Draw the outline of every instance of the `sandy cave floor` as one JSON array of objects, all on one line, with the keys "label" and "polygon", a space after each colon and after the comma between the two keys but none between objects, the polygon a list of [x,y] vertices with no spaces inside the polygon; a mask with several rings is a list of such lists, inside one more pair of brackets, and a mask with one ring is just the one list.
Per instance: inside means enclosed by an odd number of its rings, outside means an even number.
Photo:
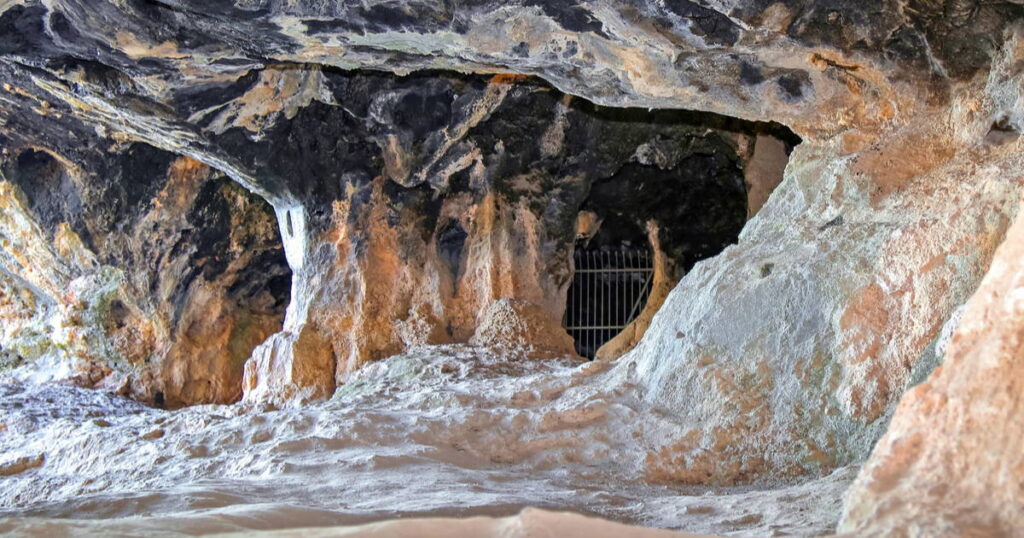
[{"label": "sandy cave floor", "polygon": [[856,474],[856,467],[844,467],[821,479],[772,487],[699,488],[649,484],[641,479],[643,449],[633,442],[641,428],[656,428],[633,388],[610,382],[606,365],[559,360],[525,361],[491,350],[461,345],[423,348],[373,364],[349,381],[332,400],[293,409],[244,406],[197,406],[174,411],[152,409],[108,393],[60,385],[0,384],[0,475],[0,532],[109,533],[167,535],[358,524],[395,518],[424,517],[510,516],[529,506],[582,513],[636,525],[733,536],[830,535],[839,517],[843,494]]}]

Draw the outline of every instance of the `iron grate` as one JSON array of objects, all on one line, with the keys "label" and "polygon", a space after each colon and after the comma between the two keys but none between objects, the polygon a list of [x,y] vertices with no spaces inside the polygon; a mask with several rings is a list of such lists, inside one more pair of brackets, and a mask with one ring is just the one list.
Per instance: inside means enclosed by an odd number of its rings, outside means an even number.
[{"label": "iron grate", "polygon": [[647,301],[649,295],[654,272],[650,252],[645,249],[604,249],[578,250],[574,253],[575,272],[568,293],[564,327],[574,339],[577,354],[592,360],[600,347],[613,338],[639,315]]}]

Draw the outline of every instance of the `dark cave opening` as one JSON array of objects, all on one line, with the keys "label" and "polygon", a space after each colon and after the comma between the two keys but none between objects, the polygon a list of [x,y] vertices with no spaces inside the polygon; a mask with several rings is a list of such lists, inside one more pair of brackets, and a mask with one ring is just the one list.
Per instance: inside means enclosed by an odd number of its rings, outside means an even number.
[{"label": "dark cave opening", "polygon": [[[444,280],[437,297],[425,310],[434,310],[443,330],[456,341],[470,338],[478,320],[460,311],[467,302],[511,298],[532,300],[567,328],[598,325],[601,337],[578,353],[588,357],[646,311],[651,292],[660,305],[665,290],[696,264],[735,242],[747,219],[782,178],[764,183],[747,172],[767,147],[780,148],[782,165],[800,138],[783,125],[686,110],[609,107],[563,93],[540,78],[420,71],[403,77],[379,72],[321,69],[325,89],[345,108],[316,100],[287,119],[267,126],[255,140],[243,129],[229,130],[213,138],[265,178],[267,191],[279,190],[305,208],[305,221],[285,211],[282,234],[314,236],[340,225],[331,220],[336,203],[346,208],[345,236],[353,241],[357,259],[371,250],[367,224],[377,210],[398,235],[409,234],[398,250],[399,265],[419,267],[424,261],[420,237],[434,250],[430,257]],[[606,287],[621,281],[605,298],[621,290],[630,307],[609,321],[586,301],[569,313],[564,308],[581,295],[571,287],[575,253],[615,269],[637,269],[637,276],[604,277]],[[578,212],[593,212],[603,224],[590,240],[576,244]],[[405,283],[395,281],[380,295],[383,304],[361,307],[375,312],[421,299],[389,297],[390,292],[404,293]],[[400,335],[401,345],[382,338],[368,356],[387,356],[406,342],[424,338]],[[370,283],[390,278],[390,267],[369,269],[377,260],[365,261]],[[484,255],[500,259],[505,269],[480,269]],[[340,290],[338,300],[318,307],[329,310],[349,300]],[[493,197],[494,217],[490,221],[481,210]],[[383,181],[380,201],[372,197],[376,179]],[[633,295],[632,279],[651,278]],[[392,316],[403,321],[415,307],[403,308]],[[502,275],[507,267],[528,275]],[[485,305],[472,304],[474,314]]]},{"label": "dark cave opening", "polygon": [[20,188],[25,195],[28,202],[29,209],[38,216],[39,222],[45,232],[52,237],[60,223],[67,222],[78,231],[84,230],[82,218],[82,202],[79,191],[67,169],[51,154],[41,150],[27,149],[19,154],[4,167],[5,177]]},{"label": "dark cave opening", "polygon": [[612,212],[604,212],[604,217],[591,210],[581,212],[578,238],[573,255],[573,280],[567,292],[566,309],[564,320],[565,328],[573,338],[577,355],[593,360],[599,348],[624,329],[639,315],[649,297],[654,277],[654,255],[650,247],[646,231],[633,220]]},{"label": "dark cave opening", "polygon": [[[593,181],[577,216],[577,239],[573,255],[574,273],[568,290],[563,324],[574,340],[577,354],[588,359],[616,356],[633,345],[638,336],[632,336],[631,344],[620,343],[605,351],[601,348],[636,323],[634,333],[641,335],[646,328],[639,320],[655,288],[669,289],[698,262],[714,256],[736,241],[750,216],[764,200],[753,200],[766,190],[770,193],[781,181],[782,168],[776,167],[773,178],[758,177],[746,168],[764,170],[753,164],[755,141],[769,137],[765,146],[785,153],[769,157],[784,164],[799,139],[779,126],[771,126],[771,135],[762,130],[750,135],[750,147],[744,148],[728,137],[710,130],[685,142],[655,139],[609,177]],[[710,124],[749,131],[750,125],[741,125],[713,115]],[[654,291],[655,312],[665,294]],[[688,122],[699,122],[699,115],[686,112]]]},{"label": "dark cave opening", "polygon": [[[282,245],[346,236],[357,264],[374,286],[391,277],[390,255],[399,266],[441,276],[442,285],[424,279],[418,287],[396,280],[365,297],[340,287],[336,298],[315,307],[326,313],[350,300],[370,302],[360,308],[368,312],[384,312],[393,305],[412,305],[387,315],[398,325],[421,299],[409,290],[437,286],[430,306],[448,337],[459,342],[472,336],[480,320],[472,316],[490,301],[509,298],[533,301],[557,324],[560,315],[568,331],[592,327],[588,342],[576,333],[576,353],[589,358],[631,326],[640,335],[667,292],[693,265],[735,242],[750,212],[755,212],[749,170],[765,138],[788,152],[801,140],[783,126],[693,111],[606,107],[561,92],[541,79],[426,72],[400,77],[379,73],[323,70],[323,87],[345,108],[318,100],[266,125],[257,138],[240,126],[211,136],[212,142],[262,178],[260,188],[292,205],[277,212],[214,169],[205,177],[179,229],[146,231],[147,252],[168,252],[164,259],[116,248],[117,237],[97,236],[100,243],[113,238],[106,260],[150,272],[151,291],[160,288],[156,274],[180,260],[182,273],[172,275],[170,324],[187,336],[182,352],[197,356],[196,334],[205,334],[194,316],[204,305],[189,302],[194,281],[221,289],[237,324],[228,344],[235,362],[218,367],[237,379],[241,364],[271,330],[279,330],[291,293],[292,275]],[[90,231],[130,234],[164,183],[152,170],[167,170],[179,156],[135,143],[84,176],[48,175],[58,191],[68,183],[114,178],[78,192],[82,224],[74,226],[90,245]],[[162,390],[168,406],[210,399],[197,388],[208,371],[190,362],[180,386]],[[397,251],[379,259],[367,257],[374,243],[369,224],[377,222],[399,238]],[[398,347],[384,337],[365,353],[379,359]],[[434,333],[409,335],[395,331],[387,337],[429,342]],[[204,351],[196,363],[212,363],[225,357]],[[592,215],[592,230],[581,230],[579,215]],[[77,203],[73,196],[38,203]],[[74,219],[75,208],[50,211]]]}]

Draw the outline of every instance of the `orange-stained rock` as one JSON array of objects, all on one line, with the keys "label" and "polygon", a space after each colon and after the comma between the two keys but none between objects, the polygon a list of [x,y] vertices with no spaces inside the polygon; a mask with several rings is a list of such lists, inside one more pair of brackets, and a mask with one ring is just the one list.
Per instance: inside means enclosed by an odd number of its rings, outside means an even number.
[{"label": "orange-stained rock", "polygon": [[764,134],[758,134],[755,139],[751,154],[744,166],[744,175],[748,197],[748,214],[751,218],[758,212],[765,203],[770,195],[782,180],[789,156],[784,142],[774,137]]},{"label": "orange-stained rock", "polygon": [[[311,173],[287,178],[275,202],[285,249],[296,278],[283,332],[314,331],[334,360],[310,360],[298,369],[321,368],[319,375],[339,386],[363,366],[417,346],[446,343],[531,341],[530,346],[574,356],[571,341],[561,326],[576,240],[600,227],[597,215],[581,228],[578,215],[595,182],[628,185],[627,194],[643,200],[657,189],[643,187],[643,177],[659,173],[665,188],[677,187],[694,208],[687,220],[663,210],[656,218],[671,220],[672,256],[690,262],[731,241],[747,215],[740,158],[732,141],[755,127],[744,122],[716,129],[697,128],[685,113],[607,112],[534,80],[520,77],[452,77],[403,78],[329,73],[321,79],[355,93],[334,96],[339,101],[360,96],[373,113],[334,133],[318,114],[336,114],[340,123],[353,121],[342,110],[313,104],[281,124],[316,139],[310,148],[289,138],[273,148],[277,160],[261,161],[266,176],[291,172],[280,163],[295,159],[318,161]],[[299,360],[293,336],[268,340],[246,371],[246,400],[283,399],[274,389],[295,383],[285,362]],[[628,346],[636,342],[676,275],[665,253],[654,300],[630,331]],[[640,230],[652,217],[641,202],[612,199],[604,210],[624,212]],[[361,137],[366,142],[339,164],[334,153],[318,149]],[[323,394],[328,382],[316,381],[311,393]]]},{"label": "orange-stained rock", "polygon": [[609,360],[618,358],[635,347],[639,342],[648,329],[653,318],[677,283],[677,263],[670,258],[661,247],[659,239],[659,232],[657,223],[651,220],[647,224],[648,239],[653,255],[653,273],[650,292],[646,303],[636,318],[618,334],[598,349],[595,355],[596,360]]},{"label": "orange-stained rock", "polygon": [[[897,407],[892,421],[848,493],[839,530],[852,535],[1013,536],[1024,526],[1024,451],[1024,300],[1024,221],[1018,207],[1016,219],[996,253],[989,270],[962,313],[946,350],[944,363],[922,383],[910,390]],[[1018,33],[1003,50],[1003,61],[990,76],[985,90],[997,104],[1016,106],[1024,92],[1024,85],[1018,76],[1006,76],[1008,72],[1019,74],[1020,59],[1024,56],[1024,34]],[[1003,164],[1003,172],[1010,177],[1021,174],[1018,161],[1013,167]],[[1013,140],[1011,151],[1020,154],[1019,141]],[[996,166],[988,153],[989,166]]]},{"label": "orange-stained rock", "polygon": [[[673,416],[672,425],[656,433],[646,464],[652,479],[690,483],[734,484],[817,474],[866,459],[907,388],[941,361],[936,352],[945,324],[976,290],[997,248],[1017,214],[1024,186],[1024,167],[1018,138],[996,145],[988,135],[993,117],[1014,116],[1021,82],[1005,74],[1015,69],[1015,40],[1010,40],[992,71],[958,87],[952,107],[921,111],[875,134],[872,143],[854,152],[840,137],[825,143],[805,143],[794,149],[783,181],[743,231],[739,244],[698,265],[672,290],[639,345],[621,359],[612,372],[643,388],[644,399]],[[872,515],[866,511],[860,520],[866,529]],[[914,497],[909,489],[901,493],[903,499]],[[930,446],[940,451],[938,436]]]},{"label": "orange-stained rock", "polygon": [[503,349],[524,350],[533,355],[574,356],[574,347],[573,340],[560,325],[560,320],[551,318],[547,311],[530,302],[514,299],[500,299],[493,301],[480,312],[476,330],[468,342],[473,345],[498,347]]},{"label": "orange-stained rock", "polygon": [[248,401],[255,401],[299,404],[309,401],[329,397],[335,388],[333,375],[335,358],[330,343],[322,339],[319,332],[307,327],[302,327],[296,333],[284,332],[274,334],[257,348],[245,366],[245,393]]},{"label": "orange-stained rock", "polygon": [[[3,346],[29,362],[23,374],[35,379],[70,379],[84,385],[110,387],[142,400],[173,407],[201,403],[231,403],[241,398],[243,364],[257,345],[281,327],[285,297],[266,286],[276,276],[288,277],[270,207],[197,161],[138,144],[108,157],[95,155],[70,169],[55,154],[25,150],[3,168],[0,195],[8,198],[0,217],[8,241],[4,269],[10,277],[0,287],[4,325]],[[134,202],[111,207],[109,189],[125,188],[112,180],[119,178],[149,191]],[[61,201],[47,196],[70,198],[83,207],[61,205]],[[113,211],[118,226],[109,225]]]},{"label": "orange-stained rock", "polygon": [[1024,222],[1018,219],[1005,239],[977,293],[971,299],[948,347],[944,364],[923,383],[911,389],[901,401],[884,437],[880,440],[849,493],[840,530],[860,535],[877,534],[899,535],[914,527],[921,535],[966,536],[1013,536],[1024,524],[1021,500],[1024,496],[1024,452],[1024,398],[1024,305],[1019,298],[1024,291]]},{"label": "orange-stained rock", "polygon": [[[645,477],[657,481],[727,485],[820,475],[866,458],[909,386],[937,363],[942,333],[977,287],[1017,213],[1023,187],[1021,2],[990,2],[629,2],[415,2],[370,8],[358,2],[287,2],[257,10],[221,5],[186,13],[130,3],[50,0],[0,4],[0,115],[4,162],[26,172],[0,186],[1,311],[4,348],[39,361],[43,371],[91,385],[109,383],[137,396],[171,404],[237,398],[238,360],[275,327],[284,301],[259,292],[284,267],[249,255],[278,249],[262,197],[275,208],[294,285],[282,329],[254,350],[244,375],[249,400],[296,401],[324,397],[367,363],[424,343],[533,339],[565,341],[557,331],[522,318],[560,319],[578,211],[591,186],[632,166],[651,176],[680,163],[677,152],[726,157],[717,166],[753,165],[745,175],[752,216],[738,243],[696,266],[667,294],[657,314],[642,317],[606,354],[634,349],[602,370],[601,387],[638,397],[634,403],[655,419],[634,437]],[[949,362],[926,388],[911,393],[863,480],[877,484],[853,498],[847,522],[854,529],[878,515],[880,532],[897,530],[894,506],[915,522],[951,508],[940,499],[951,490],[991,501],[983,521],[956,520],[936,532],[1011,533],[1021,470],[1011,449],[1020,390],[1014,385],[1015,295],[992,295],[970,310]],[[698,113],[700,137],[643,109],[695,109],[754,120],[783,122],[803,137],[777,187],[760,169],[780,169],[778,147],[736,159],[731,120]],[[606,416],[604,409],[576,399],[541,422],[545,432]],[[140,162],[104,165],[143,147],[164,148]],[[96,189],[81,219],[74,197],[83,181]],[[944,461],[961,489],[932,481]],[[997,267],[988,280],[1012,291],[1017,282]],[[169,167],[181,190],[152,188]],[[1001,422],[1009,420],[987,446],[976,431]],[[963,442],[933,436],[925,420]]]}]

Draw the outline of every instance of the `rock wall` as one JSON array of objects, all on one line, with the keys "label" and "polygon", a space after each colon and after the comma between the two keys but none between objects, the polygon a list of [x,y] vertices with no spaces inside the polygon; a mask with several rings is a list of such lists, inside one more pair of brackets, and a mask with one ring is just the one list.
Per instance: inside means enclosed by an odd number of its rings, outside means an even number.
[{"label": "rock wall", "polygon": [[[487,312],[493,302],[504,298],[529,303],[510,312],[529,312],[524,327],[553,326],[517,343],[531,353],[572,353],[560,326],[571,268],[577,214],[596,181],[630,186],[630,217],[642,225],[651,218],[664,223],[662,239],[682,265],[708,255],[733,239],[737,230],[722,225],[745,213],[742,174],[745,159],[736,152],[752,145],[755,136],[783,136],[791,144],[794,137],[783,128],[683,112],[604,108],[564,94],[534,78],[430,73],[402,77],[364,72],[350,73],[320,67],[279,64],[252,70],[231,84],[211,83],[201,89],[183,87],[169,108],[189,123],[154,127],[172,114],[165,108],[128,107],[164,114],[126,122],[118,103],[87,103],[68,94],[63,104],[48,104],[55,129],[66,127],[89,137],[98,145],[137,139],[166,146],[209,163],[275,206],[283,249],[294,278],[283,329],[252,351],[242,384],[249,401],[297,402],[327,396],[361,365],[418,345],[470,341],[487,346]],[[24,88],[47,86],[26,70],[11,68],[8,95],[15,99],[5,111],[9,126],[36,122],[28,106],[39,99]],[[93,91],[107,100],[111,84],[126,94],[138,89],[116,74],[90,65],[76,65],[78,82],[67,91]],[[177,404],[228,400],[199,393],[169,399]],[[658,199],[657,190],[677,188],[680,204],[673,207]],[[5,17],[31,20],[32,12],[14,7]],[[51,146],[72,144],[66,135],[57,132]],[[732,200],[716,200],[722,188],[731,189]],[[40,135],[27,134],[20,143],[29,145]],[[201,129],[201,134],[187,135],[183,129]],[[160,375],[182,377],[177,369]]]},{"label": "rock wall", "polygon": [[[819,0],[672,2],[415,2],[367,4],[344,2],[197,5],[179,0],[157,4],[19,0],[0,3],[0,123],[6,136],[45,117],[59,147],[73,146],[55,126],[76,122],[73,133],[99,129],[108,140],[141,142],[203,162],[268,200],[276,210],[294,283],[284,329],[256,350],[247,368],[247,393],[252,401],[323,397],[357,365],[410,344],[470,337],[473,314],[504,294],[525,298],[557,318],[575,209],[589,183],[612,173],[604,160],[623,162],[647,139],[614,122],[615,145],[602,146],[589,119],[565,119],[579,102],[510,75],[534,75],[600,105],[693,109],[786,124],[805,140],[792,155],[785,178],[745,229],[738,245],[695,267],[669,295],[641,342],[601,381],[642,392],[649,412],[665,420],[637,441],[652,446],[646,465],[649,480],[729,485],[820,473],[867,456],[912,379],[927,377],[943,326],[975,290],[1016,215],[1021,194],[1019,28],[1024,8],[1019,2],[836,2]],[[918,450],[924,432],[900,445],[900,432],[916,432],[915,411],[941,413],[938,432],[963,432],[966,444],[978,439],[961,424],[981,410],[944,404],[918,410],[922,393],[945,390],[968,397],[981,389],[944,369],[899,410],[894,428],[864,473],[893,468],[898,482],[866,473],[849,506],[846,528],[863,529],[873,506],[912,502],[910,485],[929,483],[924,464],[902,471],[908,458],[956,468],[953,442]],[[971,307],[948,356],[974,373],[973,316],[990,315],[1012,337],[1015,319],[993,297],[991,307]],[[974,518],[999,530],[1015,520],[1006,497],[994,497]],[[404,75],[425,70],[502,74],[496,77],[344,75],[334,70],[375,69]],[[1013,385],[991,397],[993,408],[1013,412]],[[964,474],[963,492],[978,491],[996,478]],[[1013,289],[1009,273],[994,273],[991,286]],[[450,279],[453,247],[463,242],[458,271]],[[554,155],[586,166],[550,169]],[[12,310],[34,311],[28,298],[11,299]],[[1012,427],[993,446],[1020,441]],[[924,518],[941,505],[933,504],[905,517]],[[1011,360],[994,370],[1010,375]]]},{"label": "rock wall", "polygon": [[[1023,465],[1020,448],[1024,435],[1021,374],[1024,370],[1021,333],[1024,328],[1020,292],[1022,285],[1021,250],[1024,243],[1024,223],[1018,218],[1009,230],[977,292],[971,297],[958,321],[954,322],[943,365],[923,382],[910,390],[899,404],[891,424],[848,493],[840,531],[856,534],[883,532],[909,536],[912,528],[919,535],[1008,536],[1018,533],[1024,521],[1021,509]],[[983,93],[1006,121],[1018,125],[1024,93],[1020,72],[1024,51],[1024,34],[1018,30],[1004,49]],[[1008,137],[1013,143],[1003,151],[989,150],[985,155],[991,175],[1020,178],[1022,167],[1015,137]],[[1006,128],[987,135],[990,143],[1007,143]]]},{"label": "rock wall", "polygon": [[241,396],[241,368],[255,346],[281,327],[290,278],[269,206],[203,164],[140,144],[81,152],[87,156],[76,163],[38,141],[31,147],[8,146],[0,171],[0,192],[2,196],[3,348],[20,362],[31,363],[15,376],[39,380],[71,378],[87,386],[103,385],[157,405],[233,402]]},{"label": "rock wall", "polygon": [[[947,351],[945,362],[927,381],[911,389],[899,404],[892,422],[848,494],[841,531],[859,535],[913,528],[921,535],[1011,536],[1018,532],[1023,518],[1020,511],[1022,461],[1019,449],[1022,437],[1020,384],[1022,315],[1018,297],[1022,284],[1020,264],[1024,227],[1018,220],[998,252],[980,290],[972,297]],[[906,529],[895,535],[911,535]]]},{"label": "rock wall", "polygon": [[[822,472],[864,458],[887,425],[892,406],[900,399],[918,362],[930,362],[930,345],[954,310],[972,294],[1017,210],[1021,184],[1014,149],[988,149],[993,167],[979,170],[975,155],[950,148],[936,163],[931,156],[913,163],[914,175],[883,197],[878,186],[899,169],[889,163],[865,167],[873,153],[841,156],[835,148],[799,147],[794,153],[785,180],[768,205],[749,223],[738,245],[696,268],[672,291],[641,344],[621,367],[623,378],[635,378],[653,404],[679,417],[679,431],[667,434],[662,448],[648,460],[652,478],[693,483],[736,483],[767,475],[783,477]],[[955,129],[961,122],[944,125],[930,118],[910,130]],[[896,133],[890,143],[899,155],[908,155],[903,135]]]},{"label": "rock wall", "polygon": [[[291,266],[296,270],[295,291],[283,331],[257,349],[246,371],[246,399],[285,402],[325,397],[362,365],[418,345],[469,341],[488,346],[489,313],[495,308],[509,315],[530,310],[529,319],[508,320],[510,326],[550,327],[516,343],[542,353],[573,353],[560,326],[571,270],[570,259],[576,232],[576,216],[597,180],[617,178],[640,152],[677,184],[684,186],[694,204],[713,206],[702,186],[738,178],[742,167],[733,138],[760,127],[741,123],[737,129],[708,131],[690,114],[604,109],[565,95],[536,80],[502,76],[488,78],[429,75],[396,78],[379,75],[320,72],[322,104],[313,104],[275,127],[282,133],[263,133],[267,151],[255,150],[229,132],[222,137],[235,154],[253,156],[246,168],[289,178],[290,169],[311,161],[319,163],[288,184],[288,192],[299,201],[276,202]],[[682,257],[695,238],[720,226],[721,212],[697,208],[694,219],[679,226],[689,232],[674,245]],[[292,144],[282,131],[317,133],[312,145]],[[693,167],[690,158],[700,155],[726,164],[722,167]],[[508,311],[493,303],[506,298],[529,304]],[[337,134],[322,130],[323,124],[339,124]]]}]

